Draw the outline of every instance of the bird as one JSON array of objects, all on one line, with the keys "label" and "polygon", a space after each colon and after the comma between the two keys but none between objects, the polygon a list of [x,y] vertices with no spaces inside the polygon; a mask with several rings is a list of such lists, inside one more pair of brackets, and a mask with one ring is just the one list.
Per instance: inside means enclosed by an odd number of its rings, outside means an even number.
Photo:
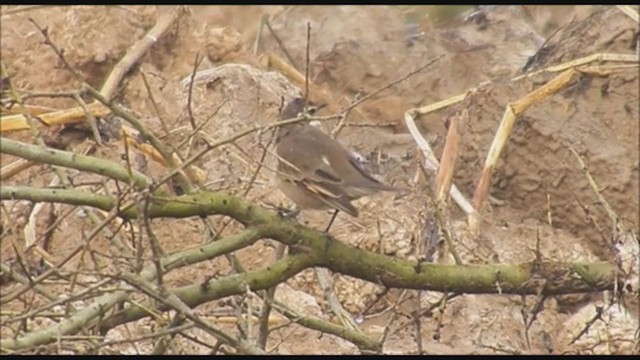
[{"label": "bird", "polygon": [[[295,203],[299,209],[313,209],[318,210],[331,208],[342,211],[354,217],[358,217],[359,211],[350,201],[382,191],[398,191],[398,188],[380,182],[367,172],[361,165],[354,152],[347,149],[342,144],[314,126],[304,121],[282,125],[278,129],[275,142],[275,151],[278,162],[276,176],[276,184],[280,191]],[[292,119],[299,116],[305,111],[305,99],[297,97],[290,101],[280,113],[281,120]],[[318,109],[310,103],[308,109],[309,114]]]}]

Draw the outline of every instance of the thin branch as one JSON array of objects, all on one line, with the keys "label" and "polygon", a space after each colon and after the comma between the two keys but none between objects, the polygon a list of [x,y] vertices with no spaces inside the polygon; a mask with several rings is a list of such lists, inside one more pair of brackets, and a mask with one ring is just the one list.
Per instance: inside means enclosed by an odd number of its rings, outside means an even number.
[{"label": "thin branch", "polygon": [[193,86],[196,74],[199,67],[204,57],[203,55],[201,58],[197,52],[194,60],[193,71],[192,71],[189,83],[187,97],[187,106],[189,121],[191,125],[193,130],[195,130],[198,128],[196,124],[195,118],[193,114],[192,107],[192,96]]}]

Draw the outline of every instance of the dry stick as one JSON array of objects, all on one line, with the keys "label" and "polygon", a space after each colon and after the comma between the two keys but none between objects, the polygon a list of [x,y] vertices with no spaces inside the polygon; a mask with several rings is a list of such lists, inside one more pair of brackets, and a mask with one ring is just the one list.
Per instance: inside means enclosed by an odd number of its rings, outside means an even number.
[{"label": "dry stick", "polygon": [[[526,313],[523,308],[523,317],[525,321],[525,333],[527,344],[530,351],[530,347],[529,330],[533,323],[537,319],[537,315],[543,310],[544,301],[548,298],[544,293],[545,286],[548,282],[544,279],[542,279],[538,288],[539,290],[537,296],[536,302],[533,307],[531,311],[531,318],[527,321],[526,317]],[[538,226],[536,234],[536,246],[535,253],[534,268],[543,266],[543,261],[542,254],[540,248],[540,230]]]},{"label": "dry stick", "polygon": [[[441,229],[442,229],[444,237],[448,247],[452,254],[457,265],[461,265],[462,263],[461,259],[455,249],[454,245],[453,236],[450,230],[450,227],[447,222],[444,215],[441,207],[439,203],[435,202],[432,207],[434,216],[438,222]],[[424,178],[427,179],[429,178],[427,169],[421,161],[418,165],[421,172]],[[425,191],[427,192],[427,199],[434,199],[435,197],[427,183],[425,187]]]},{"label": "dry stick", "polygon": [[455,165],[458,155],[459,149],[461,121],[468,118],[468,111],[465,109],[461,115],[451,117],[449,124],[443,151],[440,162],[440,166],[436,178],[436,200],[440,202],[444,205],[448,202],[448,198],[450,193]]},{"label": "dry stick", "polygon": [[109,77],[101,89],[101,94],[106,98],[111,100],[115,94],[116,89],[126,74],[152,46],[161,38],[186,10],[185,6],[179,6],[160,16],[153,28],[129,50],[126,54],[117,64],[112,71]]},{"label": "dry stick", "polygon": [[369,314],[369,312],[383,297],[387,295],[390,290],[389,288],[384,288],[383,292],[376,295],[376,299],[369,304],[361,313],[362,319],[364,320],[379,317],[396,308],[405,301],[404,297],[407,291],[406,289],[403,289],[395,302],[387,307],[381,310],[376,313]]},{"label": "dry stick", "polygon": [[[353,109],[350,109],[345,112],[340,114],[342,114],[342,115],[335,126],[330,133],[331,136],[335,139],[343,128],[347,125],[347,121],[346,123],[348,117],[351,113]],[[351,102],[359,100],[359,98],[357,94]],[[356,124],[359,125],[361,124]]]},{"label": "dry stick", "polygon": [[637,10],[634,10],[631,6],[627,5],[616,5],[617,8],[635,21],[639,23],[640,23],[640,15]]},{"label": "dry stick", "polygon": [[574,199],[578,204],[583,211],[588,221],[595,227],[603,242],[603,243],[608,244],[610,240],[596,220],[589,209],[589,206],[583,203],[573,190],[571,190],[572,195]]},{"label": "dry stick", "polygon": [[37,164],[36,162],[26,160],[21,158],[5,166],[0,169],[0,181],[5,182],[12,178],[14,176]]},{"label": "dry stick", "polygon": [[[85,122],[86,115],[81,105],[73,108],[48,112],[36,115],[39,122],[48,126],[53,126],[74,123]],[[0,132],[3,133],[30,129],[25,113],[21,111],[20,114],[3,116],[0,125]],[[102,117],[107,115],[110,113],[109,109],[97,102],[93,102],[87,106],[91,113],[97,117]],[[26,114],[30,114],[28,111]]]},{"label": "dry stick", "polygon": [[[83,248],[79,256],[79,261],[78,261],[74,270],[71,275],[71,279],[69,282],[68,288],[68,292],[71,293],[75,290],[77,279],[80,274],[81,269],[84,265],[84,261],[85,255],[88,249],[89,249],[90,241],[86,240]],[[83,230],[82,235],[83,236],[84,235],[84,231]]]},{"label": "dry stick", "polygon": [[[25,251],[35,246],[39,246],[35,243],[36,237],[36,224],[38,216],[41,211],[45,206],[43,203],[37,203],[32,209],[28,217],[28,220],[23,232],[24,234],[24,239]],[[60,177],[56,177],[51,180],[48,187],[52,188],[57,187],[60,181]]]},{"label": "dry stick", "polygon": [[280,341],[267,351],[270,354],[272,354],[279,349],[279,348],[284,342],[288,340],[295,331],[295,329],[291,331],[285,336],[281,336],[281,337]]},{"label": "dry stick", "polygon": [[[133,178],[133,168],[131,165],[131,157],[129,147],[129,143],[125,141],[123,144],[124,146],[124,153],[125,169],[127,170],[129,178]],[[126,133],[122,129],[122,136],[125,137]]]},{"label": "dry stick", "polygon": [[223,344],[220,340],[216,340],[216,343],[213,345],[207,343],[200,340],[196,337],[189,335],[184,332],[181,332],[177,334],[192,342],[211,350],[210,353],[215,355],[218,351],[218,350]]},{"label": "dry stick", "polygon": [[498,160],[502,150],[508,139],[518,116],[535,103],[561,90],[572,78],[576,71],[572,69],[569,69],[547,83],[543,86],[531,92],[522,98],[507,105],[501,122],[497,130],[487,155],[481,174],[480,179],[474,193],[474,207],[479,213],[487,196],[491,181],[493,170]]},{"label": "dry stick", "polygon": [[[404,115],[406,125],[416,144],[423,154],[425,158],[424,162],[424,166],[427,170],[435,172],[438,169],[439,165],[434,153],[429,144],[420,133],[415,123],[414,118],[421,109],[412,109],[407,111]],[[475,213],[475,210],[460,191],[455,184],[452,184],[450,195],[463,211],[470,216]]]}]

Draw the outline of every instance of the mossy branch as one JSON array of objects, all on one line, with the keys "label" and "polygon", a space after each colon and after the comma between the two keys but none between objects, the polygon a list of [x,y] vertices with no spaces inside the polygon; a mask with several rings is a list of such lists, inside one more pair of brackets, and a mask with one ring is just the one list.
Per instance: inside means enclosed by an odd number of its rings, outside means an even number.
[{"label": "mossy branch", "polygon": [[[330,236],[285,219],[270,211],[236,197],[219,192],[203,192],[198,194],[175,197],[154,197],[146,215],[152,218],[166,217],[171,218],[181,218],[195,216],[222,215],[230,216],[245,225],[258,229],[263,237],[274,239],[301,251],[314,252],[319,256],[319,265],[340,273],[394,288],[407,288],[446,292],[471,293],[538,294],[542,291],[548,295],[609,290],[615,288],[615,270],[613,265],[605,262],[597,263],[571,263],[553,262],[513,264],[460,265],[436,264],[406,260],[374,253],[353,247]],[[116,206],[116,199],[73,190],[32,188],[21,186],[3,186],[0,190],[0,200],[13,199],[35,201],[58,202],[97,207],[108,212]],[[118,215],[124,218],[134,218],[138,216],[137,210],[132,207]],[[544,289],[540,289],[540,281],[530,281],[533,275],[544,280]],[[263,289],[272,285],[258,287]]]}]

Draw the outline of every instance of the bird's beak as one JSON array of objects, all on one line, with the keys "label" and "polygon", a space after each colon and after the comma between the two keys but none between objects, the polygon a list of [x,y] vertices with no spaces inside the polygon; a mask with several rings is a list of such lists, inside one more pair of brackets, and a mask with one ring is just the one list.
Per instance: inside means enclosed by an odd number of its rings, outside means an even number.
[{"label": "bird's beak", "polygon": [[318,111],[323,108],[327,106],[327,104],[321,104],[314,106],[316,107],[316,111]]},{"label": "bird's beak", "polygon": [[310,115],[312,115],[316,113],[321,109],[327,106],[327,104],[323,104],[317,105],[315,104],[310,102],[307,107],[307,110]]}]

